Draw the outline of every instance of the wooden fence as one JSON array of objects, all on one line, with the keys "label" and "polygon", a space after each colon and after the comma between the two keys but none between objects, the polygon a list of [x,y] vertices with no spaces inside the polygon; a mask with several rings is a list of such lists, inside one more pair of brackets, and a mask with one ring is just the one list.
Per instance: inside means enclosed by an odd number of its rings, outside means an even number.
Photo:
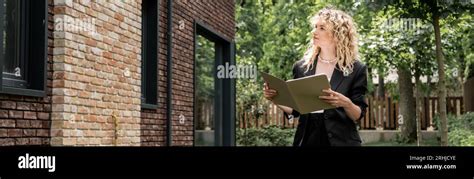
[{"label": "wooden fence", "polygon": [[286,119],[284,115],[282,110],[281,110],[275,105],[270,104],[267,109],[262,109],[258,116],[254,114],[259,112],[251,112],[254,111],[258,111],[260,110],[255,110],[245,111],[244,109],[240,108],[239,108],[237,112],[238,124],[240,128],[260,128],[263,126],[274,125],[279,126],[283,128],[293,128],[297,126],[298,122],[298,120],[288,121],[290,120]]},{"label": "wooden fence", "polygon": [[[368,99],[368,106],[365,117],[359,121],[359,125],[360,129],[370,130],[373,129],[396,130],[398,127],[399,104],[389,97],[381,99],[377,99],[370,97]],[[260,128],[267,125],[275,125],[284,128],[293,128],[297,126],[298,120],[290,121],[284,117],[283,112],[276,106],[271,104],[265,109],[243,111],[240,107],[237,112],[238,124],[240,128]],[[420,115],[421,119],[421,126],[422,130],[426,130],[429,127],[436,129],[434,118],[439,113],[438,97],[425,97],[422,101],[422,111]],[[464,113],[463,97],[448,97],[446,101],[447,103],[447,110],[448,114],[452,114],[458,116]]]}]

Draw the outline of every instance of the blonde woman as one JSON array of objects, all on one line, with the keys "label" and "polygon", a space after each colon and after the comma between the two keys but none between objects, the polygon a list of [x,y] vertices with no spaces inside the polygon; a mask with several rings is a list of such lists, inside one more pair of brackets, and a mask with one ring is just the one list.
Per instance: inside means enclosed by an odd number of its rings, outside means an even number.
[{"label": "blonde woman", "polygon": [[[306,114],[301,114],[297,111],[289,107],[280,105],[279,106],[285,113],[286,118],[299,118],[299,122],[293,144],[295,146],[361,146],[361,140],[356,127],[357,121],[364,117],[367,105],[364,96],[367,91],[367,67],[358,61],[357,34],[355,25],[351,17],[342,11],[330,8],[324,8],[314,15],[310,20],[313,29],[311,33],[312,37],[309,47],[302,59],[296,62],[293,66],[293,78],[298,78],[321,73],[326,74],[330,82],[331,89],[323,90],[324,96],[318,97],[337,108],[332,109],[316,111]],[[274,89],[269,89],[265,82],[264,87],[264,94],[265,98],[271,101],[278,93]]]}]

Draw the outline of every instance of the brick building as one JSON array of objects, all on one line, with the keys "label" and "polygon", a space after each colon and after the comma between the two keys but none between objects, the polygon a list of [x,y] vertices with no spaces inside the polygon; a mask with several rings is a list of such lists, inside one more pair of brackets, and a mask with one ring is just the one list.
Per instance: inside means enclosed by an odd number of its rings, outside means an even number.
[{"label": "brick building", "polygon": [[234,64],[234,36],[235,32],[234,11],[234,2],[230,0],[217,1],[199,0],[177,0],[173,1],[133,0],[0,0],[0,36],[3,42],[0,46],[0,73],[3,77],[0,81],[0,145],[100,146],[105,145],[150,146],[189,146],[198,145],[195,140],[208,140],[206,145],[234,145],[235,97],[235,81],[231,79],[218,79],[213,75],[212,95],[208,101],[212,101],[211,127],[204,130],[196,128],[197,119],[203,118],[196,98],[198,78],[203,72],[196,70],[196,48],[201,48],[197,42],[197,37],[203,37],[212,43],[213,56],[207,58],[212,67],[226,63]]}]

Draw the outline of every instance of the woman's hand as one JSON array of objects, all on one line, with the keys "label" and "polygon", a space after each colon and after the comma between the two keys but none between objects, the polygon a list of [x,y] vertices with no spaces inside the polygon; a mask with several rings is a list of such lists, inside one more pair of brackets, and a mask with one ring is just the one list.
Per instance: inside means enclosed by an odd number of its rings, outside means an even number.
[{"label": "woman's hand", "polygon": [[351,100],[345,96],[341,94],[330,89],[326,89],[322,91],[327,95],[321,96],[319,96],[319,98],[333,106],[338,107],[336,108],[341,107],[346,108],[352,106],[353,104]]},{"label": "woman's hand", "polygon": [[277,95],[277,91],[269,88],[267,84],[268,83],[264,83],[264,97],[268,100],[272,101],[275,96]]},{"label": "woman's hand", "polygon": [[[264,97],[268,100],[272,101],[273,103],[273,98],[277,95],[277,91],[269,88],[267,84],[268,83],[264,83]],[[292,114],[293,110],[292,108],[286,106],[280,105],[275,105],[278,107],[286,113],[288,114]]]},{"label": "woman's hand", "polygon": [[338,108],[342,106],[345,112],[346,112],[347,116],[355,122],[360,118],[361,114],[361,108],[353,103],[350,99],[343,95],[330,89],[323,90],[323,92],[327,95],[323,96],[319,96],[319,98],[332,105]]}]

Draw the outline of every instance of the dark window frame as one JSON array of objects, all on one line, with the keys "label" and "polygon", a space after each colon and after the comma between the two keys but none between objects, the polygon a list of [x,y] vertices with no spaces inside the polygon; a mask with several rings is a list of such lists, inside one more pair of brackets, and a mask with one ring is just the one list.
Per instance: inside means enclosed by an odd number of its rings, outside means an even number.
[{"label": "dark window frame", "polygon": [[[221,79],[217,78],[217,73],[215,73],[215,87],[216,93],[214,105],[215,107],[214,112],[215,116],[214,123],[215,146],[236,146],[235,139],[236,133],[235,126],[236,118],[235,114],[236,84],[236,79]],[[193,77],[194,101],[193,118],[196,122],[197,102],[196,97],[197,93],[196,82],[197,77],[196,70],[197,65],[196,62],[196,54],[197,42],[196,37],[200,35],[215,43],[215,68],[216,70],[218,65],[223,65],[228,62],[230,66],[236,64],[235,57],[235,44],[232,40],[225,37],[201,21],[194,20],[194,53],[193,51],[194,64]],[[196,137],[195,133],[196,129],[196,124],[193,124],[193,136],[194,140],[193,145],[195,145]]]},{"label": "dark window frame", "polygon": [[[46,82],[47,78],[46,71],[47,64],[48,32],[48,7],[47,0],[40,0],[30,1],[26,0],[22,2],[20,16],[22,19],[19,23],[20,31],[17,50],[20,55],[16,56],[22,65],[21,71],[24,78],[22,79],[16,78],[9,74],[3,73],[5,62],[4,56],[0,54],[0,93],[28,96],[42,97],[46,96]],[[0,43],[0,53],[3,53],[3,41],[4,37],[3,30],[5,28],[3,23],[0,23],[0,27],[1,31],[0,36],[2,43]],[[4,14],[5,10],[3,5],[6,0],[0,0],[0,14]],[[1,18],[0,22],[4,22],[5,20]]]},{"label": "dark window frame", "polygon": [[159,45],[158,41],[159,25],[159,13],[158,9],[159,5],[159,2],[155,0],[142,0],[142,51],[141,58],[142,56],[141,83],[141,107],[145,109],[154,109],[158,108],[158,98],[157,94],[158,90],[158,51]]}]

